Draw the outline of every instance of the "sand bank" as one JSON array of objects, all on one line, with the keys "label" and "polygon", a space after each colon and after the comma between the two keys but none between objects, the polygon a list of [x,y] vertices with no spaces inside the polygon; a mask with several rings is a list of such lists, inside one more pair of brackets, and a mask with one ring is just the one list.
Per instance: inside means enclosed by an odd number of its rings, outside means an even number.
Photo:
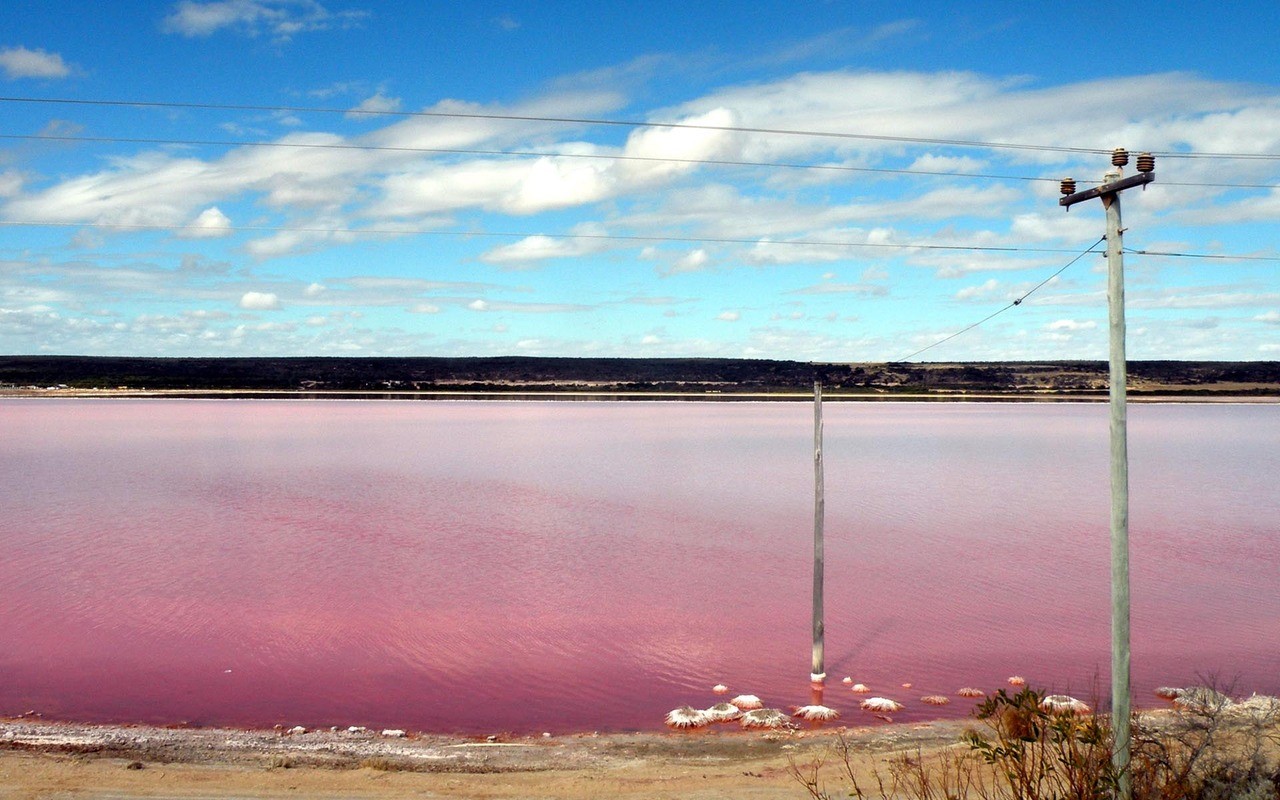
[{"label": "sand bank", "polygon": [[324,731],[301,733],[223,729],[85,725],[24,720],[0,720],[0,798],[29,798],[340,798],[442,797],[449,798],[795,798],[805,794],[788,769],[791,758],[800,764],[827,753],[838,730],[873,760],[898,751],[929,751],[956,743],[964,721],[869,727],[832,726],[814,730],[754,733],[726,727],[706,732],[593,734],[546,737],[451,737],[434,735],[384,736],[374,731]]}]

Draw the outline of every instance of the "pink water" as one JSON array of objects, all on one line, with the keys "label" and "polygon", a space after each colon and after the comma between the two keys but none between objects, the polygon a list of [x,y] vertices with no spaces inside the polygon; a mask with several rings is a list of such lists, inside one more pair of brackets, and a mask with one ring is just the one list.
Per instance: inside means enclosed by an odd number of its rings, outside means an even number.
[{"label": "pink water", "polygon": [[[716,702],[708,687],[720,681],[780,707],[808,702],[812,508],[811,407],[802,403],[585,403],[230,401],[9,401],[0,403],[0,484],[5,487],[0,549],[0,716],[37,710],[52,718],[257,726],[358,724],[446,732],[654,729],[673,706]],[[992,690],[1017,673],[1036,685],[1091,698],[1109,692],[1107,409],[1102,405],[826,404],[828,703],[858,722],[857,697],[838,682],[847,675],[907,704],[900,720],[963,714],[972,706],[960,700],[939,711],[917,698],[972,685]],[[1150,690],[1216,675],[1242,693],[1280,691],[1280,405],[1131,406],[1134,686],[1139,703],[1157,703]]]}]

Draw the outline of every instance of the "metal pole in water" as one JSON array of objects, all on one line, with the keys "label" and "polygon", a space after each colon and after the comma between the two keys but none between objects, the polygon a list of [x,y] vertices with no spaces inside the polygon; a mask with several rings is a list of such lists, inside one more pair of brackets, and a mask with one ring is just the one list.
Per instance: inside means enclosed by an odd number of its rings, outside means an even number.
[{"label": "metal pole in water", "polygon": [[825,679],[824,652],[824,591],[823,587],[824,573],[824,521],[825,511],[823,449],[822,389],[820,381],[814,382],[814,463],[815,485],[814,516],[814,560],[813,583],[813,642],[811,680],[819,683]]}]

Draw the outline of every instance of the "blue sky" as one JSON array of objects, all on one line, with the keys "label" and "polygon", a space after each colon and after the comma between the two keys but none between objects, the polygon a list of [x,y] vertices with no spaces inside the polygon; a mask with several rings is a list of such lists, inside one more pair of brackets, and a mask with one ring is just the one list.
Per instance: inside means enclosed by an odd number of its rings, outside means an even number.
[{"label": "blue sky", "polygon": [[[102,3],[6,0],[0,40],[0,352],[111,355],[416,355],[713,356],[871,362],[902,358],[1002,308],[1056,272],[1103,235],[1100,203],[1059,208],[1057,177],[1095,183],[1108,168],[1107,156],[1078,150],[1118,147],[1158,152],[1156,184],[1123,195],[1128,249],[1247,258],[1128,255],[1130,358],[1280,359],[1280,82],[1273,49],[1280,13],[1277,3],[1125,5],[1122,17],[1106,4],[800,2],[743,3],[377,3],[340,0],[242,0]],[[1105,358],[1104,259],[1089,254],[1006,313],[919,356],[926,360]],[[937,140],[1035,145],[1032,150],[939,144]],[[640,128],[597,121],[657,122]]]}]

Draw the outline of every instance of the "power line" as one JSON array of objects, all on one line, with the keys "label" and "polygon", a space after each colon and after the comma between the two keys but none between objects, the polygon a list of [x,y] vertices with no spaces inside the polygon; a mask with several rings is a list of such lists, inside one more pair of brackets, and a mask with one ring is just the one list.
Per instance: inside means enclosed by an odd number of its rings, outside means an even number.
[{"label": "power line", "polygon": [[[75,136],[40,134],[0,134],[0,140],[13,140],[161,145],[286,148],[512,157],[586,159],[718,166],[909,175],[936,177],[1058,183],[1060,178],[878,167],[859,167],[846,165],[810,164],[719,159],[703,159],[599,153],[577,153],[557,151],[532,151],[465,148],[439,148],[339,143],[192,139],[98,136]],[[1280,189],[1280,184],[1161,181],[1162,185],[1201,188]],[[1095,184],[1100,181],[1081,180],[1082,185]]]},{"label": "power line", "polygon": [[475,112],[412,111],[389,110],[369,111],[328,107],[250,105],[162,101],[137,101],[90,99],[17,97],[0,97],[0,102],[118,107],[155,108],[299,113],[350,114],[376,116],[473,119],[647,128],[685,129],[751,133],[954,146],[1095,154],[1111,153],[1109,149],[1075,147],[854,133],[805,129],[785,129],[686,123],[665,123],[636,120],[523,115]]},{"label": "power line", "polygon": [[[310,113],[373,116],[472,119],[646,128],[684,129],[888,142],[963,147],[1085,154],[1109,154],[1112,149],[1037,144],[826,131],[807,129],[789,129],[616,119],[546,116],[472,112],[416,111],[385,110],[369,111],[328,107],[253,105],[162,101],[144,101],[0,96],[0,102],[15,103],[79,105],[83,106],[245,111],[272,113]],[[1251,153],[1154,151],[1155,156],[1177,158],[1219,158],[1223,159],[1280,160],[1280,154]]]},{"label": "power line", "polygon": [[[584,159],[688,164],[697,165],[894,174],[940,177],[1059,183],[1060,178],[894,168],[717,159],[704,159],[600,153],[584,153],[463,148],[438,148],[344,143],[193,139],[35,134],[0,134],[0,140],[13,140],[159,145],[286,148],[432,154]],[[1210,188],[1279,189],[1280,184],[1262,184],[1161,181],[1161,185]],[[1098,181],[1080,181],[1086,185]]]},{"label": "power line", "polygon": [[1090,252],[1106,239],[1105,234],[1071,260],[1031,289],[1005,306],[972,324],[938,341],[890,363],[902,363],[920,354],[955,338],[979,326],[1010,309],[1021,304],[1032,294],[1063,272]]},{"label": "power line", "polygon": [[1023,253],[1060,253],[1075,252],[1071,249],[963,244],[950,245],[917,243],[880,243],[827,240],[779,240],[739,237],[712,237],[571,233],[546,233],[521,231],[435,230],[317,227],[275,226],[230,226],[213,229],[196,225],[87,222],[40,220],[0,220],[0,226],[17,227],[85,227],[140,231],[186,231],[209,234],[211,230],[237,232],[294,233],[378,235],[415,235],[504,238],[527,238],[538,236],[555,239],[649,242],[805,246],[947,251]]},{"label": "power line", "polygon": [[523,157],[547,157],[692,164],[701,165],[881,173],[1058,183],[1060,179],[1054,178],[904,169],[860,167],[836,165],[744,161],[717,159],[700,159],[654,156],[639,156],[618,154],[449,148],[437,148],[339,143],[182,139],[95,136],[70,136],[35,134],[0,134],[0,140],[42,140],[47,141],[195,146],[262,147],[369,151]]},{"label": "power line", "polygon": [[1274,256],[1264,256],[1196,253],[1157,251],[1124,248],[1123,252],[1130,254],[1153,256],[1174,257],[1197,259],[1232,260],[1264,261],[1271,262],[1280,262],[1280,257]]}]

